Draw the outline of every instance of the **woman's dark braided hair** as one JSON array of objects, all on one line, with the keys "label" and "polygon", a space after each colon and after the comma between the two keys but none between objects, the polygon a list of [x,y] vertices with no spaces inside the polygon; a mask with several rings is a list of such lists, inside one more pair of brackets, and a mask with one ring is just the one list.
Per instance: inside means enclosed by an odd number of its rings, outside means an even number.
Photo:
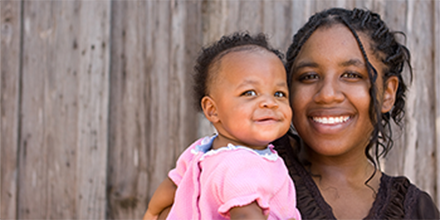
[{"label": "woman's dark braided hair", "polygon": [[[392,133],[389,119],[393,119],[396,124],[402,127],[401,123],[405,113],[405,94],[407,87],[403,80],[402,73],[404,65],[407,64],[409,68],[410,79],[412,80],[412,68],[410,64],[410,52],[405,46],[397,42],[395,35],[402,32],[392,32],[381,19],[379,15],[370,11],[359,9],[350,10],[338,8],[332,8],[313,15],[294,37],[286,55],[286,68],[289,75],[289,82],[291,79],[292,73],[291,73],[294,62],[303,45],[318,27],[330,27],[337,24],[345,25],[355,37],[366,63],[371,85],[369,93],[372,100],[369,107],[369,115],[374,128],[370,141],[365,151],[366,156],[375,166],[381,156],[385,156],[393,146]],[[377,70],[370,63],[365,50],[365,46],[369,46],[378,59],[382,61],[386,68],[382,70],[384,74],[383,78],[384,85],[390,76],[397,76],[399,83],[396,95],[396,99],[392,110],[382,115],[380,103],[376,96],[378,92],[375,83],[378,76]],[[365,34],[369,39],[364,46],[360,40],[358,32]],[[370,153],[372,147],[374,151],[374,160]],[[373,177],[371,176],[367,182]]]},{"label": "woman's dark braided hair", "polygon": [[232,52],[243,51],[266,50],[273,53],[283,61],[283,55],[280,51],[276,50],[269,45],[266,35],[260,33],[253,36],[246,32],[236,32],[227,36],[223,36],[220,40],[202,49],[196,63],[194,68],[195,72],[194,76],[194,87],[193,87],[195,99],[195,104],[198,110],[202,110],[200,103],[203,98],[208,95],[209,90],[208,86],[213,80],[215,72],[214,67],[221,59],[225,55]]}]

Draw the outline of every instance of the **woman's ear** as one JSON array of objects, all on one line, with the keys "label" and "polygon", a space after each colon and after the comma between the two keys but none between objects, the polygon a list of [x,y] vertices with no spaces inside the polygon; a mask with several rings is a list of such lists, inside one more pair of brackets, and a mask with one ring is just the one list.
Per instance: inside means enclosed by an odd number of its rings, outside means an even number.
[{"label": "woman's ear", "polygon": [[383,98],[382,109],[381,111],[382,113],[386,113],[390,111],[394,105],[396,97],[396,93],[398,88],[399,82],[398,78],[395,76],[390,76],[387,80],[385,84]]},{"label": "woman's ear", "polygon": [[214,100],[210,97],[208,96],[206,96],[202,98],[201,102],[201,106],[203,110],[205,116],[211,123],[215,123],[219,121],[216,104]]}]

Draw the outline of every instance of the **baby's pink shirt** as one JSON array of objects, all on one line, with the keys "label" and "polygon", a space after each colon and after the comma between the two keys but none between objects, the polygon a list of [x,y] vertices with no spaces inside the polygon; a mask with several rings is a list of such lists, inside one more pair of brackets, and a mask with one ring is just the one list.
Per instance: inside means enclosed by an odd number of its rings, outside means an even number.
[{"label": "baby's pink shirt", "polygon": [[293,218],[300,220],[301,216],[296,206],[295,188],[282,159],[277,154],[270,145],[270,153],[266,155],[261,155],[249,148],[231,145],[206,152],[198,150],[197,146],[211,144],[214,137],[206,137],[196,141],[178,158],[176,168],[170,171],[169,176],[178,187],[176,193],[174,203],[167,219],[229,219],[229,212],[232,207],[244,206],[256,201],[265,214],[269,214],[268,219],[286,219]]}]

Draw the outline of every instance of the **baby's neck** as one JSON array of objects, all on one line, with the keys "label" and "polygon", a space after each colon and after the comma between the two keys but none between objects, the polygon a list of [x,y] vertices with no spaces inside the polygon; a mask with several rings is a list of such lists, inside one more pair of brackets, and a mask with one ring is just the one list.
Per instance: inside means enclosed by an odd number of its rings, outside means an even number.
[{"label": "baby's neck", "polygon": [[236,146],[242,146],[250,148],[256,150],[261,150],[266,149],[268,144],[256,146],[245,143],[238,140],[233,140],[235,139],[230,138],[219,133],[217,137],[218,138],[215,138],[212,145],[212,149],[216,149],[227,146],[228,144],[232,144]]}]

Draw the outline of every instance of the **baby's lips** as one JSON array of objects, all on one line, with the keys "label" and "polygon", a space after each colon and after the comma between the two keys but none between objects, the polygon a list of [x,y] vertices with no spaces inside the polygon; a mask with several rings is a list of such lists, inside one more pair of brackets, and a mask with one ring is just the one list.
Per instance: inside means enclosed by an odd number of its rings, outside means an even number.
[{"label": "baby's lips", "polygon": [[260,117],[253,119],[258,122],[271,121],[279,121],[279,119],[275,117],[271,116],[263,116],[265,117]]}]

